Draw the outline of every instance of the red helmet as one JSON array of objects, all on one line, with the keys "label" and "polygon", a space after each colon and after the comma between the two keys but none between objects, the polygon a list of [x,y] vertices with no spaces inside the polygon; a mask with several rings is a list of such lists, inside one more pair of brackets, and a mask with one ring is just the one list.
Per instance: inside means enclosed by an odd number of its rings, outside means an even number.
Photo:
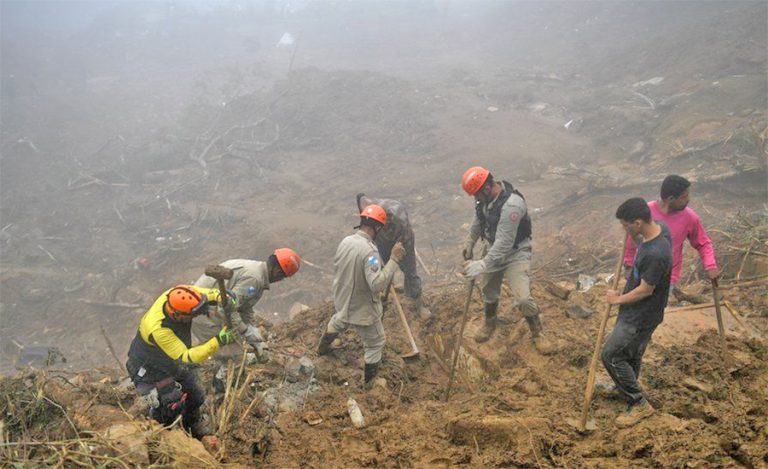
[{"label": "red helmet", "polygon": [[490,173],[490,171],[480,166],[476,166],[468,169],[464,174],[461,182],[463,190],[469,195],[473,196],[478,193],[487,180]]},{"label": "red helmet", "polygon": [[360,216],[376,221],[385,226],[387,221],[387,216],[385,210],[379,205],[372,204],[367,206],[361,211]]},{"label": "red helmet", "polygon": [[174,320],[190,320],[194,317],[204,313],[208,297],[191,286],[180,285],[170,290],[167,295],[168,315]]},{"label": "red helmet", "polygon": [[289,248],[280,248],[275,250],[274,254],[276,257],[277,261],[285,275],[289,277],[295,274],[299,270],[301,263],[301,258],[296,252]]}]

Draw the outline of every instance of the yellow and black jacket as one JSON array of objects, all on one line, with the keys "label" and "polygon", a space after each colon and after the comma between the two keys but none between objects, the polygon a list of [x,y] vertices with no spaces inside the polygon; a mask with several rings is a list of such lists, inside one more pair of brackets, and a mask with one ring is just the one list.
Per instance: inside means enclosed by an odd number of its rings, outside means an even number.
[{"label": "yellow and black jacket", "polygon": [[[165,314],[164,308],[170,288],[160,296],[142,318],[136,335],[132,342],[128,353],[129,361],[139,367],[144,367],[147,373],[156,377],[174,375],[179,371],[179,367],[183,364],[195,364],[203,362],[219,349],[219,344],[216,337],[194,347],[191,346],[191,321],[173,321]],[[206,294],[212,305],[219,297],[219,290],[192,286],[187,287]]]}]

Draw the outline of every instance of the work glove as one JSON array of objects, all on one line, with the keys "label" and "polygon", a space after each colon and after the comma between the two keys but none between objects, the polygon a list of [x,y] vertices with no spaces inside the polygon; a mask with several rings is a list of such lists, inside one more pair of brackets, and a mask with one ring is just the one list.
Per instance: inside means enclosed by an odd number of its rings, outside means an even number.
[{"label": "work glove", "polygon": [[462,256],[465,261],[470,260],[472,259],[473,255],[473,251],[474,243],[473,243],[468,240],[462,249]]},{"label": "work glove", "polygon": [[466,261],[464,265],[464,275],[469,278],[472,279],[485,272],[486,266],[484,260],[476,260],[474,261]]},{"label": "work glove", "polygon": [[220,295],[216,304],[217,310],[220,315],[228,315],[232,313],[237,309],[238,305],[237,298],[233,291],[227,289],[227,304],[222,308],[221,303],[221,299]]},{"label": "work glove", "polygon": [[399,264],[405,259],[406,255],[406,251],[401,242],[397,242],[393,247],[391,253],[391,258]]},{"label": "work glove", "polygon": [[248,344],[254,346],[259,343],[264,341],[263,337],[257,327],[253,325],[247,325],[246,329],[242,334]]},{"label": "work glove", "polygon": [[183,392],[181,384],[175,381],[158,390],[159,400],[159,407],[151,412],[157,420],[166,425],[174,421],[178,416],[183,414],[188,396],[187,392]]},{"label": "work glove", "polygon": [[159,398],[157,389],[153,387],[149,393],[141,396],[143,400],[147,405],[151,409],[157,409],[160,405]]},{"label": "work glove", "polygon": [[223,346],[231,344],[235,342],[235,336],[233,332],[227,329],[226,325],[224,328],[222,328],[216,337],[218,342],[220,346]]}]

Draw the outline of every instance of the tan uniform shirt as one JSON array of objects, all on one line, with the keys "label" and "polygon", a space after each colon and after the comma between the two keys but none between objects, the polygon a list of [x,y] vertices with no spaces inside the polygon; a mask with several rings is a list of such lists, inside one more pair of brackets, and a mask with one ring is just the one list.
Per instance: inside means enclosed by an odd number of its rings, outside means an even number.
[{"label": "tan uniform shirt", "polygon": [[336,313],[341,320],[349,324],[366,326],[374,324],[382,315],[383,310],[380,298],[380,294],[390,282],[398,268],[397,263],[390,259],[386,266],[382,266],[377,247],[370,237],[363,231],[359,231],[344,238],[339,245],[334,259],[335,275],[332,288]]},{"label": "tan uniform shirt", "polygon": [[[253,324],[253,307],[260,299],[264,291],[269,289],[269,281],[267,263],[260,261],[241,259],[232,259],[219,264],[233,270],[233,277],[225,282],[226,288],[235,294],[238,302],[237,312],[232,314],[232,320],[233,326],[238,332],[243,333],[248,325]],[[217,283],[215,279],[203,274],[194,284],[196,286],[210,288],[217,288]],[[217,312],[211,311],[209,316],[213,323],[220,326],[225,324],[225,318]]]}]

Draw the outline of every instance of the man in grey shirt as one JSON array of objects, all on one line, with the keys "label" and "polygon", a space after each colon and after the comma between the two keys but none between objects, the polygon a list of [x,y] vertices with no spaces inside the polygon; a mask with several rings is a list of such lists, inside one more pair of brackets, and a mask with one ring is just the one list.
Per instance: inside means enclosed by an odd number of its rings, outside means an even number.
[{"label": "man in grey shirt", "polygon": [[369,205],[360,212],[360,225],[355,233],[344,238],[339,245],[334,260],[335,274],[332,287],[335,310],[320,341],[318,352],[319,357],[331,353],[331,344],[340,333],[351,327],[361,336],[364,350],[364,377],[366,384],[370,384],[378,372],[385,342],[385,334],[381,318],[383,311],[380,295],[391,281],[394,274],[405,256],[405,250],[399,241],[393,246],[390,259],[383,267],[378,250],[374,241],[387,222],[387,217],[383,208],[377,205]]},{"label": "man in grey shirt", "polygon": [[[496,182],[489,170],[478,166],[467,170],[462,179],[462,188],[470,195],[475,197],[476,205],[475,216],[462,252],[465,263],[465,275],[470,278],[480,277],[484,299],[485,324],[483,328],[475,337],[476,342],[484,342],[490,339],[497,325],[497,310],[502,280],[507,277],[515,305],[522,313],[531,331],[536,349],[543,354],[554,353],[554,345],[543,335],[539,308],[531,295],[529,274],[532,251],[531,242],[531,222],[523,196],[508,181]],[[479,238],[485,241],[481,260],[473,260],[473,248]]]}]

